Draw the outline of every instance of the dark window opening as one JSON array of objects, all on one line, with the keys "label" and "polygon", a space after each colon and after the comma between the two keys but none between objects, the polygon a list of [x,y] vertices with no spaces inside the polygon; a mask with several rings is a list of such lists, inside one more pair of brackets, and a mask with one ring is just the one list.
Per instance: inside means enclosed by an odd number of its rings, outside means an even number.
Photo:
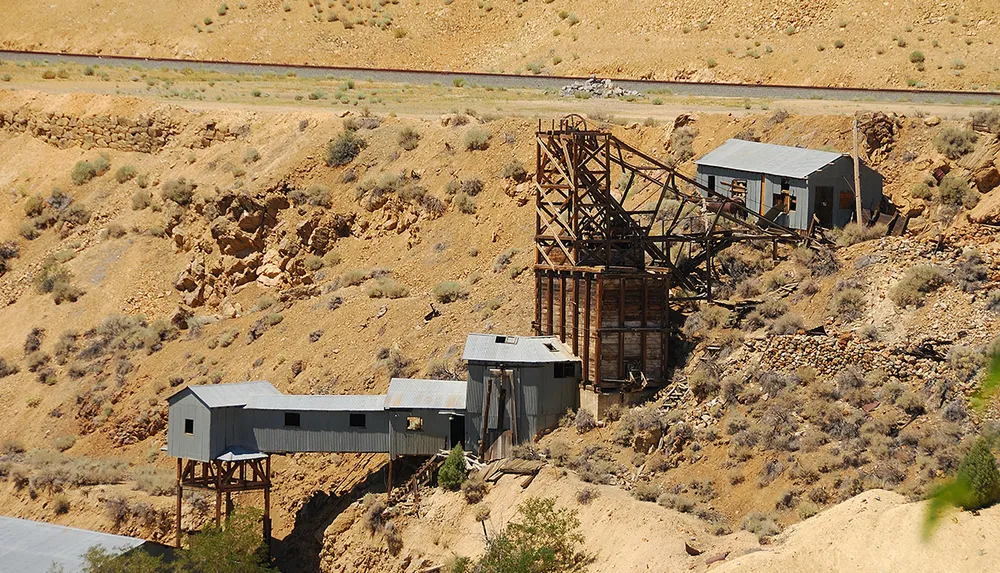
[{"label": "dark window opening", "polygon": [[366,414],[350,414],[349,419],[349,423],[350,427],[357,427],[362,428],[366,427]]},{"label": "dark window opening", "polygon": [[777,207],[785,213],[787,213],[795,211],[797,203],[797,198],[793,195],[787,193],[787,191],[783,191],[782,193],[772,193],[772,207]]},{"label": "dark window opening", "polygon": [[715,191],[716,189],[716,177],[713,175],[709,175],[708,178],[707,186],[710,191]]},{"label": "dark window opening", "polygon": [[284,425],[294,427],[300,427],[300,414],[296,413],[286,412],[284,416]]},{"label": "dark window opening", "polygon": [[554,378],[571,378],[575,376],[575,363],[568,362],[566,363],[558,363],[554,364],[554,370],[553,374]]},{"label": "dark window opening", "polygon": [[790,182],[788,178],[782,178],[781,181],[781,190],[784,191],[790,191]]},{"label": "dark window opening", "polygon": [[744,198],[745,200],[747,189],[747,180],[733,179],[730,184],[731,188],[731,197],[736,198]]},{"label": "dark window opening", "polygon": [[407,431],[422,431],[423,425],[423,419],[420,417],[407,417]]},{"label": "dark window opening", "polygon": [[184,424],[184,433],[187,435],[193,435],[194,431],[194,419],[185,419]]}]

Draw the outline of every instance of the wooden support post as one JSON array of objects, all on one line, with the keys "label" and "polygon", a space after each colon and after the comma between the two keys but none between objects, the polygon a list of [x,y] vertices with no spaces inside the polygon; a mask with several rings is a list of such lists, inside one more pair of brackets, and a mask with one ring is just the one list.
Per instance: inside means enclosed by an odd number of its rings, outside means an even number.
[{"label": "wooden support post", "polygon": [[853,126],[853,153],[854,175],[854,188],[856,208],[856,221],[858,225],[865,225],[862,216],[862,201],[860,179],[859,152],[859,127],[857,115],[855,115]]},{"label": "wooden support post", "polygon": [[388,477],[387,481],[388,497],[391,498],[392,491],[393,485],[393,457],[390,453],[388,463]]},{"label": "wooden support post", "polygon": [[183,491],[182,484],[182,468],[183,460],[180,458],[177,459],[176,490],[176,529],[175,548],[181,548],[181,524],[182,502],[182,495]]},{"label": "wooden support post", "polygon": [[479,457],[483,459],[487,446],[487,435],[489,413],[493,379],[490,376],[488,372],[486,372],[486,381],[487,385],[484,400],[482,412],[483,418],[479,452]]},{"label": "wooden support post", "polygon": [[263,527],[263,533],[264,541],[270,556],[272,537],[272,527],[270,513],[270,494],[271,490],[270,467],[271,460],[269,455],[265,458],[264,483],[264,504]]},{"label": "wooden support post", "polygon": [[232,516],[233,510],[234,508],[232,498],[232,492],[228,491],[225,494],[225,511],[226,521],[228,522]]}]

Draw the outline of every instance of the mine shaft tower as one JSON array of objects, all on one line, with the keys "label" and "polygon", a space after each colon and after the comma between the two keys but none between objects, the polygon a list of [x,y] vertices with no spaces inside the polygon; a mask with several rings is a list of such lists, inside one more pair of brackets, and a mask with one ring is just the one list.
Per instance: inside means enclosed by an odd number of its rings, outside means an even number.
[{"label": "mine shaft tower", "polygon": [[535,312],[533,327],[537,335],[556,335],[582,359],[582,380],[585,387],[600,392],[626,392],[663,387],[668,380],[667,357],[671,305],[696,300],[712,300],[717,271],[716,253],[738,241],[801,242],[802,236],[683,176],[672,167],[628,145],[609,132],[590,128],[581,116],[570,115],[544,128],[540,121],[536,139],[536,217]]}]

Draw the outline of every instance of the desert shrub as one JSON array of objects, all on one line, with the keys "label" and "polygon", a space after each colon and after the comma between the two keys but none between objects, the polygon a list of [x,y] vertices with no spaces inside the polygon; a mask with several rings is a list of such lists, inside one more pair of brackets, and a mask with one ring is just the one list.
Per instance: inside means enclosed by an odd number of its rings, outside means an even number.
[{"label": "desert shrub", "polygon": [[700,402],[705,400],[719,392],[721,387],[718,374],[713,367],[702,366],[695,370],[689,377],[688,383],[691,390],[696,399]]},{"label": "desert shrub", "polygon": [[731,312],[724,307],[706,304],[698,311],[690,315],[685,321],[683,329],[685,333],[690,336],[699,334],[725,326],[728,322],[731,316]]},{"label": "desert shrub", "polygon": [[72,273],[53,259],[48,259],[35,277],[34,281],[37,292],[44,294],[51,293],[57,304],[66,301],[74,302],[83,294],[81,290],[70,284]]},{"label": "desert shrub", "polygon": [[466,133],[464,137],[464,146],[467,151],[484,150],[488,148],[490,136],[488,132],[478,127],[471,127]]},{"label": "desert shrub", "polygon": [[757,511],[752,511],[741,521],[741,528],[756,535],[761,542],[766,539],[774,536],[781,532],[781,528],[772,517]]},{"label": "desert shrub", "polygon": [[955,160],[973,151],[978,137],[973,131],[956,127],[943,127],[934,138],[934,144],[938,151],[950,159]]},{"label": "desert shrub", "polygon": [[518,254],[519,250],[515,248],[511,248],[497,255],[493,267],[493,272],[498,273],[504,271],[510,264],[514,256]]},{"label": "desert shrub", "polygon": [[366,288],[366,294],[371,298],[383,298],[396,299],[405,297],[409,295],[409,288],[403,284],[387,276],[380,276],[370,285]]},{"label": "desert shrub", "polygon": [[632,408],[623,413],[612,438],[614,442],[624,446],[629,446],[636,432],[647,431],[662,428],[662,421],[659,412],[653,407],[639,407]]},{"label": "desert shrub", "polygon": [[361,284],[368,280],[372,275],[371,271],[367,271],[360,269],[349,269],[340,276],[338,280],[338,286],[356,286]]},{"label": "desert shrub", "polygon": [[457,444],[451,451],[438,472],[438,485],[443,488],[454,491],[460,488],[462,484],[466,479],[467,471],[464,453],[461,444]]},{"label": "desert shrub", "polygon": [[527,172],[522,162],[515,158],[504,166],[501,172],[501,177],[512,180],[516,182],[523,182],[527,177]]},{"label": "desert shrub", "polygon": [[773,320],[769,327],[770,332],[777,335],[790,335],[795,334],[804,329],[804,325],[802,317],[795,313],[787,313]]},{"label": "desert shrub", "polygon": [[346,165],[353,161],[367,145],[367,142],[352,131],[344,131],[337,138],[329,143],[327,148],[326,161],[327,166],[333,167]]},{"label": "desert shrub", "polygon": [[63,452],[71,448],[75,444],[76,440],[76,435],[66,435],[58,437],[54,440],[53,445],[58,451]]},{"label": "desert shrub", "polygon": [[838,271],[840,266],[833,252],[829,249],[812,249],[801,245],[792,251],[792,255],[793,259],[811,272],[813,276],[819,277],[831,275]]},{"label": "desert shrub", "polygon": [[788,309],[788,305],[784,300],[776,298],[770,298],[757,306],[757,312],[763,317],[769,319],[776,319],[787,313]]},{"label": "desert shrub", "polygon": [[576,501],[582,505],[588,505],[601,494],[598,489],[592,486],[587,486],[576,492]]},{"label": "desert shrub", "polygon": [[409,151],[414,149],[419,145],[419,141],[421,137],[420,133],[414,128],[410,126],[405,127],[398,133],[397,138],[398,144],[405,150]]},{"label": "desert shrub", "polygon": [[152,194],[145,190],[137,190],[132,197],[132,209],[137,211],[146,209],[150,205],[152,198]]},{"label": "desert shrub", "polygon": [[445,281],[435,286],[433,290],[433,294],[436,300],[443,303],[450,303],[468,297],[468,291],[460,283],[453,281]]},{"label": "desert shrub", "polygon": [[475,200],[469,196],[463,193],[459,193],[454,198],[453,202],[460,212],[466,214],[474,214],[476,210]]},{"label": "desert shrub", "polygon": [[596,422],[592,413],[588,409],[581,408],[576,412],[574,424],[578,433],[584,433],[588,432],[596,427]]},{"label": "desert shrub", "polygon": [[268,313],[264,318],[264,322],[269,326],[275,326],[283,321],[283,315],[279,313]]},{"label": "desert shrub", "polygon": [[911,267],[906,271],[898,283],[890,290],[889,297],[898,307],[903,308],[912,305],[921,305],[926,294],[934,291],[944,284],[946,279],[942,270],[938,267],[924,264]]},{"label": "desert shrub", "polygon": [[847,224],[842,230],[836,241],[839,246],[844,247],[877,239],[885,236],[887,230],[887,226],[883,224],[877,224],[870,226],[864,226],[853,222]]},{"label": "desert shrub", "polygon": [[865,308],[865,302],[863,290],[849,287],[836,290],[831,297],[828,307],[830,311],[835,317],[847,322],[855,320],[862,316]]},{"label": "desert shrub", "polygon": [[941,181],[938,188],[938,197],[941,204],[946,206],[972,208],[979,202],[979,195],[977,191],[972,188],[966,180],[962,179],[957,176],[948,174]]},{"label": "desert shrub", "polygon": [[70,509],[70,503],[68,497],[64,494],[61,493],[54,496],[52,503],[53,510],[56,515],[62,515],[68,513]]},{"label": "desert shrub", "polygon": [[362,501],[363,512],[362,521],[370,533],[374,533],[382,528],[385,523],[383,512],[388,508],[380,496],[370,493],[365,495]]},{"label": "desert shrub", "polygon": [[981,110],[973,111],[972,114],[973,122],[979,124],[983,124],[990,133],[1000,133],[1000,109],[996,108],[992,108],[987,110]]},{"label": "desert shrub", "polygon": [[910,196],[915,199],[925,200],[929,200],[933,198],[933,192],[929,185],[924,182],[920,182],[911,187]]},{"label": "desert shrub", "polygon": [[661,488],[656,484],[645,482],[638,482],[633,488],[631,492],[633,496],[640,501],[652,502],[656,502],[658,497],[662,494]]},{"label": "desert shrub", "polygon": [[967,248],[963,252],[959,261],[955,268],[954,279],[957,286],[962,290],[966,292],[973,292],[980,289],[985,282],[989,279],[989,269],[985,264],[979,252],[973,248]]},{"label": "desert shrub", "polygon": [[681,127],[672,133],[670,139],[670,146],[671,154],[675,161],[679,163],[688,160],[694,156],[693,143],[697,133],[692,129],[688,127]]},{"label": "desert shrub", "polygon": [[895,401],[895,404],[906,413],[914,417],[923,414],[926,410],[925,401],[915,392],[911,390],[904,390]]},{"label": "desert shrub", "polygon": [[658,505],[684,513],[691,513],[694,509],[696,505],[696,501],[692,498],[686,495],[669,493],[664,493],[655,498]]},{"label": "desert shrub", "polygon": [[189,181],[184,177],[181,177],[168,180],[161,184],[161,196],[164,200],[168,200],[182,206],[189,205],[193,197],[196,186],[193,182]]},{"label": "desert shrub", "polygon": [[261,156],[258,150],[254,148],[249,148],[244,152],[243,159],[243,163],[247,164],[254,163],[260,160]]},{"label": "desert shrub", "polygon": [[480,503],[485,496],[487,489],[485,482],[481,479],[466,479],[461,486],[461,490],[467,503],[472,504]]},{"label": "desert shrub", "polygon": [[137,172],[134,166],[130,165],[126,165],[121,167],[116,171],[115,176],[116,181],[121,184],[126,182],[137,176]]},{"label": "desert shrub", "polygon": [[163,496],[170,495],[175,492],[175,479],[172,472],[163,470],[155,466],[140,466],[134,471],[135,489],[142,491],[155,496]]},{"label": "desert shrub", "polygon": [[483,191],[484,185],[480,179],[474,178],[472,179],[462,180],[459,184],[459,194],[463,193],[473,198]]},{"label": "desert shrub", "polygon": [[107,172],[110,167],[108,159],[102,155],[92,161],[80,161],[75,164],[71,172],[71,179],[75,185],[82,185],[99,176]]}]

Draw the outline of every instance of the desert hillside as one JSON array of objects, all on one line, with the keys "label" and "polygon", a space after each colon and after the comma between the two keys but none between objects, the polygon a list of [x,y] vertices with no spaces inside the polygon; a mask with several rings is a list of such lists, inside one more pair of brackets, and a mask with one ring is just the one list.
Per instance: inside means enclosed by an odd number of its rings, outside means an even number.
[{"label": "desert hillside", "polygon": [[[265,378],[287,393],[379,393],[393,376],[462,377],[461,349],[467,332],[529,333],[532,310],[534,119],[454,111],[432,119],[366,110],[297,109],[169,103],[118,95],[58,94],[21,89],[0,92],[0,298],[0,358],[0,513],[168,540],[173,512],[173,463],[164,453],[167,396],[186,386]],[[609,522],[614,532],[593,546],[602,557],[594,571],[628,569],[665,544],[680,560],[663,560],[663,570],[706,569],[706,558],[725,553],[727,565],[793,569],[815,557],[814,540],[828,538],[858,515],[878,514],[851,534],[910,534],[919,522],[920,501],[939,479],[953,474],[970,439],[995,417],[994,410],[968,407],[1000,326],[999,255],[993,226],[1000,216],[996,135],[967,133],[968,120],[879,115],[864,134],[863,156],[886,177],[886,193],[902,211],[913,213],[905,236],[884,237],[885,228],[830,234],[831,244],[815,249],[733,248],[725,252],[721,297],[734,304],[684,307],[675,380],[689,390],[618,411],[597,425],[578,415],[517,455],[545,460],[548,466],[526,492],[511,478],[503,478],[485,497],[499,526],[526,494],[549,495],[580,510],[590,540]],[[415,570],[481,551],[480,529],[459,494],[427,491],[390,509],[404,546],[394,554],[360,522],[362,493],[382,489],[384,456],[295,455],[275,458],[277,562],[286,570]],[[847,152],[852,118],[839,115],[795,115],[776,109],[735,116],[724,112],[690,115],[681,129],[672,121],[621,122],[605,115],[590,121],[692,173],[692,160],[733,137]],[[973,565],[983,559],[967,536],[997,515],[956,518],[975,527],[941,530]],[[198,529],[210,515],[205,498],[186,498],[184,529]],[[618,550],[636,518],[649,527],[635,554]],[[938,544],[912,554],[949,567]],[[685,539],[706,548],[700,561],[681,556]],[[852,546],[833,554],[858,562],[869,554]],[[966,146],[942,144],[941,134],[958,131]],[[599,492],[589,506],[576,496],[585,487]],[[939,182],[931,175],[945,166],[950,173]]]},{"label": "desert hillside", "polygon": [[990,0],[930,1],[788,0],[762,5],[684,0],[676,2],[585,2],[461,0],[400,0],[367,2],[351,0],[269,0],[260,2],[183,0],[166,5],[109,0],[99,5],[73,2],[58,5],[36,0],[7,5],[0,27],[0,48],[197,59],[563,75],[595,74],[616,77],[864,87],[924,87],[979,90],[997,88],[995,39],[1000,28],[994,4]]}]

